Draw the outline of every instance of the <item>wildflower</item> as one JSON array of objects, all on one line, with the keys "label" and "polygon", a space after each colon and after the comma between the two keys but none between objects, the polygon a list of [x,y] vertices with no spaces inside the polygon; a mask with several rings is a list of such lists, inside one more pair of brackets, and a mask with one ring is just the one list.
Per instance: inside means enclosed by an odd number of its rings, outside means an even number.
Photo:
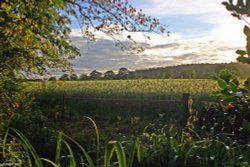
[{"label": "wildflower", "polygon": [[20,103],[16,102],[14,102],[14,108],[18,108],[22,105]]},{"label": "wildflower", "polygon": [[226,107],[228,109],[233,108],[234,107],[233,103],[229,102]]},{"label": "wildflower", "polygon": [[236,94],[237,97],[243,97],[243,92],[242,91],[238,91]]}]

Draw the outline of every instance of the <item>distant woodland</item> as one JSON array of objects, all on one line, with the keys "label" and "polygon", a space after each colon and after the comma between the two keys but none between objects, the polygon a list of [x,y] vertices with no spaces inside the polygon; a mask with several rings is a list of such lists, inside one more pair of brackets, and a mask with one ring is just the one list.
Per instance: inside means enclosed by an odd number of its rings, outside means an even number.
[{"label": "distant woodland", "polygon": [[191,64],[165,67],[136,70],[132,71],[124,67],[119,69],[117,73],[111,70],[102,73],[96,70],[94,70],[88,74],[63,74],[59,77],[52,77],[45,79],[50,81],[57,80],[115,80],[138,79],[210,79],[214,75],[219,74],[220,71],[224,69],[230,70],[240,78],[245,78],[250,76],[250,69],[248,65],[237,63],[231,63],[227,64],[223,63],[221,64]]}]

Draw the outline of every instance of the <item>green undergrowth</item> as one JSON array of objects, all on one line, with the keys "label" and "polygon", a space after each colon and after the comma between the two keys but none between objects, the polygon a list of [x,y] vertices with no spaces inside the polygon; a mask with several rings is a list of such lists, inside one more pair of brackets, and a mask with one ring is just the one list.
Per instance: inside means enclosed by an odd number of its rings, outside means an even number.
[{"label": "green undergrowth", "polygon": [[45,157],[40,155],[36,149],[36,144],[31,144],[25,135],[16,129],[8,128],[4,135],[4,139],[0,145],[1,150],[0,153],[2,157],[0,163],[3,166],[9,164],[14,164],[17,166],[68,166],[72,167],[77,166],[82,166],[97,167],[102,166],[107,167],[111,166],[128,167],[136,166],[137,167],[161,167],[165,166],[174,167],[198,167],[202,166],[207,167],[248,167],[250,161],[249,144],[241,145],[229,137],[222,141],[216,134],[202,139],[196,132],[189,128],[185,128],[181,131],[176,131],[173,125],[171,126],[164,126],[160,128],[152,124],[144,128],[142,132],[136,135],[126,136],[117,140],[110,140],[105,142],[101,139],[102,136],[94,120],[88,117],[84,117],[85,121],[91,123],[94,135],[92,148],[84,146],[77,140],[61,131],[55,131],[54,146],[53,144],[54,153],[52,157]]}]

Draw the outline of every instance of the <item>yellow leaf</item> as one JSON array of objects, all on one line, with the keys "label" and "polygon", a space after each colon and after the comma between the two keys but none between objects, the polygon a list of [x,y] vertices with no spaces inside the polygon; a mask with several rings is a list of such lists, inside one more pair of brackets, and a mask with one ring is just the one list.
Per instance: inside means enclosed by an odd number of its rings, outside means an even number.
[{"label": "yellow leaf", "polygon": [[27,36],[26,35],[24,42],[27,46],[28,45],[30,44],[30,38]]}]

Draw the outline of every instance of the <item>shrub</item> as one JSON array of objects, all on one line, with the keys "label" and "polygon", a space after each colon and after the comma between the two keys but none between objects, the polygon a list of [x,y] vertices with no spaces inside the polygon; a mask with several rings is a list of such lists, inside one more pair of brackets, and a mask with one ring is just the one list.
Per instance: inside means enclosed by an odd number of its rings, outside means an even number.
[{"label": "shrub", "polygon": [[234,140],[241,144],[245,144],[249,142],[250,136],[250,99],[249,97],[250,79],[246,80],[242,86],[239,80],[231,73],[227,70],[223,70],[218,77],[214,77],[218,84],[220,89],[219,91],[213,92],[213,94],[221,97],[221,103],[213,104],[203,111],[198,114],[198,120],[195,124],[196,130],[198,130],[205,138],[207,134],[211,135],[211,134],[222,137],[229,136]]}]

